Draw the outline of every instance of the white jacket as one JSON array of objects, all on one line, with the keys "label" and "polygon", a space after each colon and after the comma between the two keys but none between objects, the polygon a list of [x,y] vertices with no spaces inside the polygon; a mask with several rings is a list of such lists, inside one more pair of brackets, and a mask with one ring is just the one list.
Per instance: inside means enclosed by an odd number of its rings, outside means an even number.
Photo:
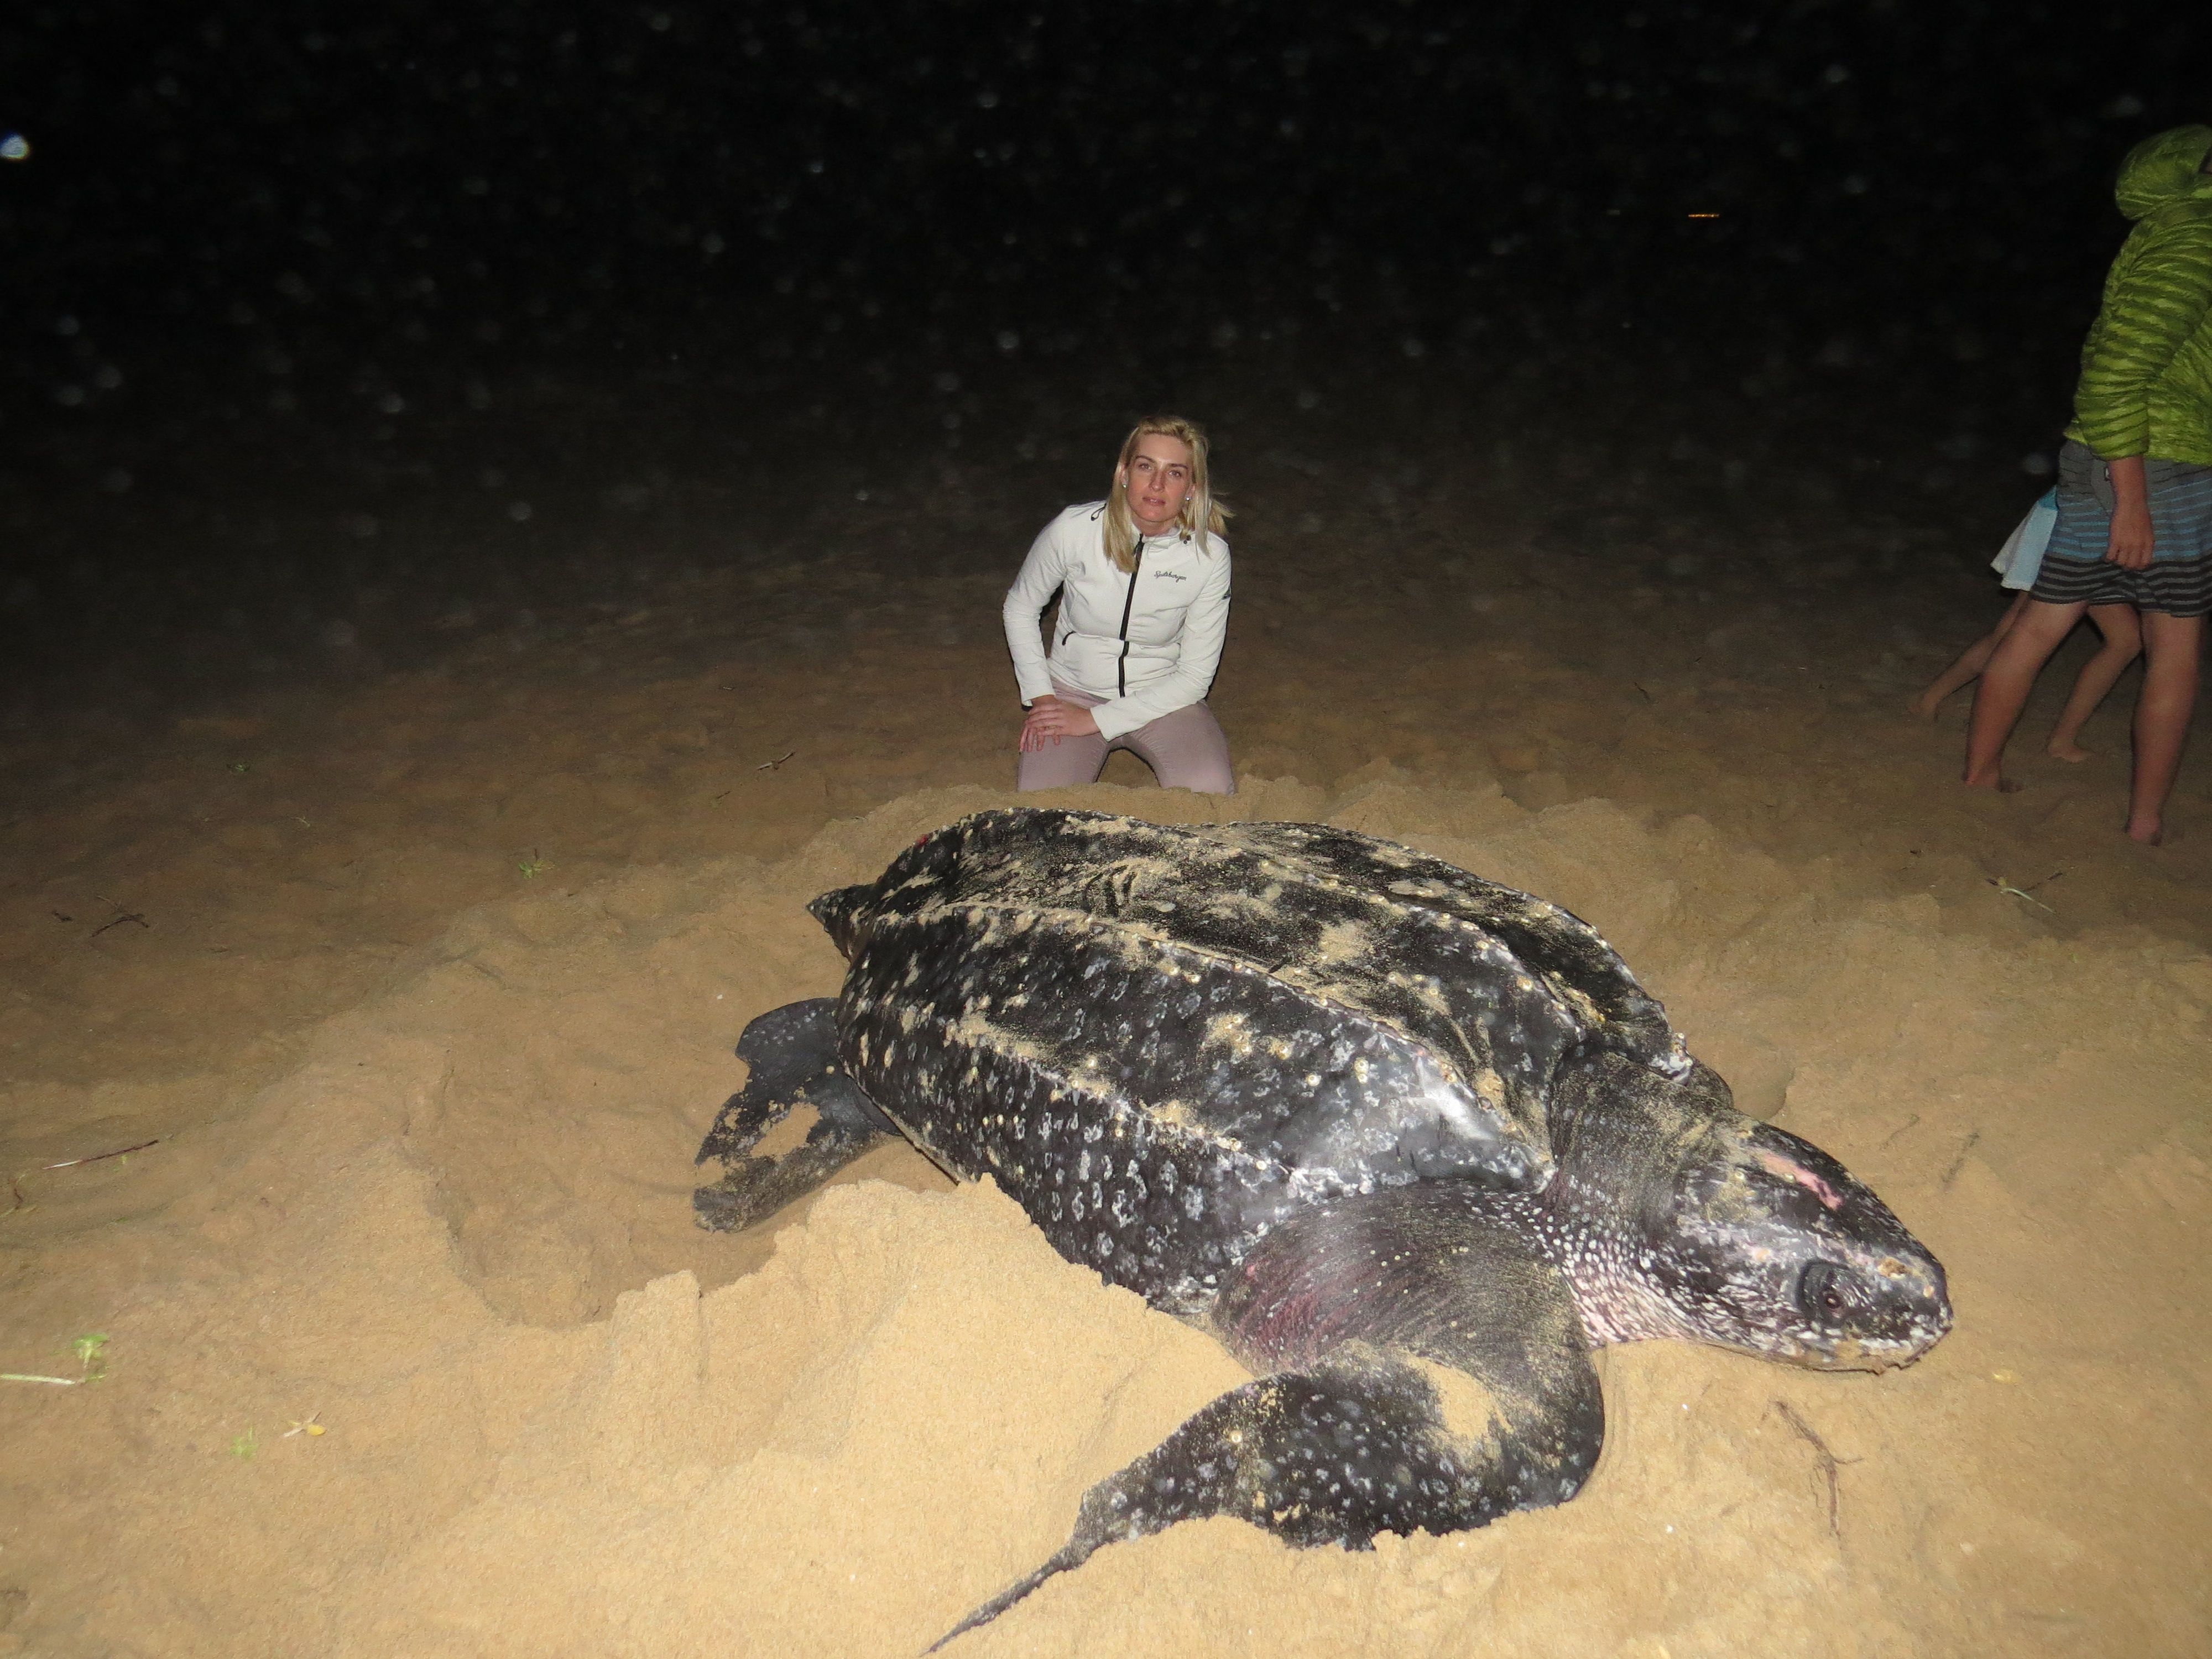
[{"label": "white jacket", "polygon": [[[1231,589],[1231,550],[1222,537],[1209,534],[1204,555],[1190,535],[1179,530],[1143,540],[1137,571],[1125,574],[1107,556],[1103,542],[1103,501],[1066,507],[1039,533],[1004,602],[1004,625],[1024,707],[1054,691],[1054,680],[1105,700],[1092,712],[1100,733],[1110,740],[1204,698],[1214,677],[1225,634]],[[1041,646],[1040,616],[1056,589],[1062,596],[1050,659]]]}]

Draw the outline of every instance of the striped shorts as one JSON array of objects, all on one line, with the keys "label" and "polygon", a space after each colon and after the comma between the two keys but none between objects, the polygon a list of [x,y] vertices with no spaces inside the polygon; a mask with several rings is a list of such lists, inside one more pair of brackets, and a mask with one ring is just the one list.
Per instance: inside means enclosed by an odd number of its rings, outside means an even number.
[{"label": "striped shorts", "polygon": [[2108,466],[2080,442],[2069,440],[2059,453],[2058,518],[2032,592],[2036,600],[2055,604],[2122,604],[2182,617],[2198,617],[2212,612],[2212,467],[2150,457],[2144,466],[2155,546],[2153,563],[2136,572],[2106,560],[2112,509]]}]

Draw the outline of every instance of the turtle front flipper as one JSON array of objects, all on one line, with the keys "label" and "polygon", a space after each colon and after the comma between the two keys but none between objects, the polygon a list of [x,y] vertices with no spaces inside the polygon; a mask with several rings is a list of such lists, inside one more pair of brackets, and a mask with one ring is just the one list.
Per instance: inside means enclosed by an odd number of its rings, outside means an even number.
[{"label": "turtle front flipper", "polygon": [[1595,1462],[1603,1438],[1602,1399],[1567,1282],[1515,1233],[1495,1225],[1480,1192],[1449,1182],[1386,1190],[1297,1218],[1262,1240],[1214,1311],[1214,1323],[1232,1348],[1254,1368],[1285,1367],[1212,1401],[1154,1449],[1089,1490],[1069,1541],[1042,1566],[969,1614],[936,1645],[992,1620],[1054,1575],[1079,1565],[1103,1545],[1144,1537],[1186,1519],[1237,1516],[1296,1546],[1368,1547],[1378,1532],[1443,1534],[1478,1527],[1514,1510],[1547,1506],[1572,1498]]},{"label": "turtle front flipper", "polygon": [[[744,1087],[724,1103],[695,1161],[720,1160],[726,1171],[720,1182],[695,1189],[694,1206],[701,1226],[729,1231],[747,1226],[821,1185],[884,1136],[897,1131],[845,1073],[837,1055],[834,999],[815,999],[776,1008],[749,1024],[735,1051],[751,1068]],[[801,1145],[777,1158],[750,1157],[751,1149],[797,1106],[811,1108],[818,1117]]]}]

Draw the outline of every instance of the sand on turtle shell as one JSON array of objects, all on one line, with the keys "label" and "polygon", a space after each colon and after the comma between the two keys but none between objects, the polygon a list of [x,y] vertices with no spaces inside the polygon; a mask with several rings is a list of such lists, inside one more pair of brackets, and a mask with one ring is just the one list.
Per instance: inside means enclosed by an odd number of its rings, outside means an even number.
[{"label": "sand on turtle shell", "polygon": [[[692,1152],[742,1068],[729,1046],[752,1014],[836,986],[842,964],[801,904],[825,886],[868,877],[921,832],[1008,796],[966,787],[905,794],[774,860],[682,857],[469,909],[295,1043],[256,1086],[47,1082],[18,1097],[11,1168],[100,1131],[179,1121],[157,1152],[34,1182],[7,1237],[21,1293],[8,1322],[11,1368],[68,1370],[67,1334],[96,1326],[111,1337],[97,1386],[7,1390],[0,1652],[129,1655],[909,1655],[1059,1545],[1085,1489],[1242,1376],[1217,1346],[1060,1260],[988,1184],[957,1190],[903,1147],[878,1150],[829,1192],[741,1238],[691,1228]],[[1559,902],[1602,930],[1750,1107],[1829,1148],[1874,1185],[1949,1267],[1958,1328],[1923,1364],[1885,1377],[1820,1375],[1674,1344],[1607,1352],[1608,1445],[1583,1497],[1471,1534],[1300,1553],[1226,1519],[1105,1550],[955,1650],[982,1654],[2135,1654],[2204,1650],[2212,1540],[2202,1263],[2212,1202],[2202,1111],[2212,960],[2137,928],[2007,940],[1952,926],[1934,897],[1867,897],[1820,862],[1788,866],[1685,818],[1586,799],[1531,812],[1492,788],[1425,789],[1395,775],[1333,789],[1248,778],[1236,817],[1322,819],[1387,836]],[[1051,799],[1167,818],[1204,817],[1201,798],[1104,786]]]}]

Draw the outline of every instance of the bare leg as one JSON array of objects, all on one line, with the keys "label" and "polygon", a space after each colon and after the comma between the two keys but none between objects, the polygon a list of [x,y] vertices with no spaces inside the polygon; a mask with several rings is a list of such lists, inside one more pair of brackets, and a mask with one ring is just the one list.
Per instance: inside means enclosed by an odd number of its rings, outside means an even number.
[{"label": "bare leg", "polygon": [[2029,599],[2028,592],[2021,592],[1991,631],[1972,644],[1910,703],[1911,711],[1932,720],[1941,703],[1981,674],[2001,642],[2016,623]]},{"label": "bare leg", "polygon": [[2075,763],[2089,758],[2092,752],[2080,747],[2077,739],[2082,726],[2112,688],[2120,675],[2142,651],[2142,629],[2131,605],[2102,605],[2091,606],[2089,615],[2103,638],[2103,647],[2082,668],[2045,748],[2051,757]]},{"label": "bare leg", "polygon": [[2148,659],[2134,724],[2135,760],[2127,834],[2136,841],[2156,846],[2162,839],[2162,812],[2177,775],[2197,687],[2203,618],[2180,618],[2154,611],[2142,614],[2142,630]]},{"label": "bare leg", "polygon": [[2002,641],[1983,672],[1972,709],[1963,781],[1967,786],[2009,793],[2019,787],[2002,779],[2001,765],[2003,749],[2043,665],[2086,611],[2085,604],[2055,605],[2030,599],[2017,623]]}]

